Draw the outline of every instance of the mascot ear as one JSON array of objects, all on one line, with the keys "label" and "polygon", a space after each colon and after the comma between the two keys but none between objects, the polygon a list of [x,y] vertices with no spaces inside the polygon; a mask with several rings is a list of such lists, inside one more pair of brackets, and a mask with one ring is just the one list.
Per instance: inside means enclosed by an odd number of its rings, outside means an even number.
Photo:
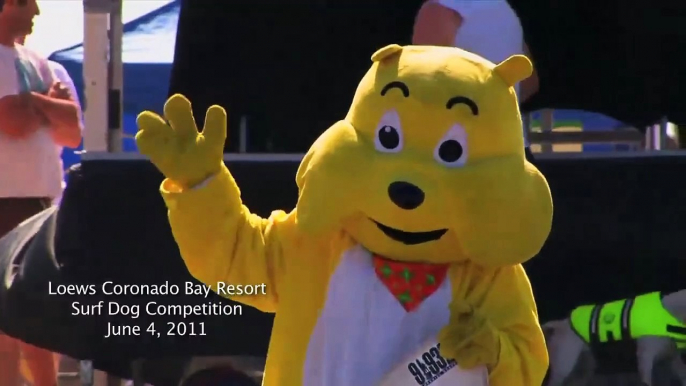
[{"label": "mascot ear", "polygon": [[399,45],[395,44],[391,44],[382,48],[378,50],[373,54],[371,58],[372,62],[380,62],[385,60],[393,56],[402,52],[403,48]]},{"label": "mascot ear", "polygon": [[533,72],[533,66],[530,60],[525,55],[514,55],[495,66],[494,71],[500,78],[504,80],[506,84],[510,87],[514,86],[517,83],[531,76]]}]

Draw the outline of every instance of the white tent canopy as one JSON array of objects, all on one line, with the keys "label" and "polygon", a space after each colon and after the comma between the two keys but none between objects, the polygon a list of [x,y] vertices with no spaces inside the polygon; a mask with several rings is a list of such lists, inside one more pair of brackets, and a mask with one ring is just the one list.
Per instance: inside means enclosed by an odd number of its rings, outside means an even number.
[{"label": "white tent canopy", "polygon": [[[34,19],[33,33],[27,39],[26,45],[43,56],[48,57],[54,53],[82,43],[84,39],[84,27],[85,21],[82,1],[66,0],[37,0],[41,12],[39,16]],[[174,1],[175,0],[122,0],[122,20],[124,24],[132,22]]]},{"label": "white tent canopy", "polygon": [[[172,0],[85,0],[81,2],[70,0],[39,0],[41,14],[36,20],[33,34],[28,38],[27,45],[47,57],[54,52],[79,43],[83,42],[83,64],[84,92],[88,105],[84,115],[86,129],[84,133],[84,149],[88,151],[121,151],[122,71],[122,25],[174,1]],[[111,25],[113,38],[107,37]]]},{"label": "white tent canopy", "polygon": [[[122,45],[123,87],[123,119],[124,151],[136,151],[135,147],[130,136],[136,133],[135,116],[143,110],[161,111],[163,104],[167,97],[169,83],[174,55],[177,27],[181,4],[180,0],[175,0],[159,7],[123,25]],[[50,59],[63,65],[72,76],[80,98],[84,98],[84,44],[80,43],[64,48],[52,54]]]}]

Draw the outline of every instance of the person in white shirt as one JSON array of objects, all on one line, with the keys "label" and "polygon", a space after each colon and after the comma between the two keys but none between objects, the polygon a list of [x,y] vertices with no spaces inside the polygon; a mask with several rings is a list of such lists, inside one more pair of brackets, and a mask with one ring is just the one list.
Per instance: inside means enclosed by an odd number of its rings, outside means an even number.
[{"label": "person in white shirt", "polygon": [[[0,0],[0,238],[20,223],[41,211],[61,194],[63,175],[61,159],[62,146],[77,147],[81,140],[79,109],[66,86],[57,80],[46,59],[17,43],[16,40],[31,33],[34,17],[40,13],[36,0]],[[0,333],[0,386],[17,386],[20,381],[19,360],[21,351],[30,369],[34,386],[56,386],[56,370],[53,356],[50,352],[27,344]]]},{"label": "person in white shirt", "polygon": [[[83,133],[83,113],[79,97],[73,80],[63,65],[54,61],[48,60],[48,64],[55,78],[60,84],[64,86],[62,90],[62,98],[66,99],[70,99],[74,101],[78,107],[80,130]],[[26,37],[20,37],[16,42],[21,45],[25,44]],[[53,198],[53,204],[58,205],[61,197],[61,194],[60,196]],[[63,180],[62,188],[66,187]]]},{"label": "person in white shirt", "polygon": [[[469,51],[485,58],[494,63],[498,63],[515,54],[523,54],[531,57],[524,41],[522,28],[519,18],[506,0],[429,0],[424,3],[418,12],[414,27],[412,41],[414,45],[454,46]],[[525,101],[538,90],[538,79],[535,72],[531,77],[515,87],[520,102]],[[525,144],[527,152],[527,158],[531,159],[531,154],[528,148],[528,143],[525,135]]]}]

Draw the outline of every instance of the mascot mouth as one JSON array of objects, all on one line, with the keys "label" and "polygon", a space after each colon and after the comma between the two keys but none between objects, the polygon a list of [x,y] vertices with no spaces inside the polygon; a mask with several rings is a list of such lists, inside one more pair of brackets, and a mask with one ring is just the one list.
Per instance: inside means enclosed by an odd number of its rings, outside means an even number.
[{"label": "mascot mouth", "polygon": [[441,238],[447,231],[447,229],[443,229],[421,232],[407,232],[387,226],[372,219],[372,220],[385,235],[394,240],[407,245],[415,245],[432,241],[435,241]]}]

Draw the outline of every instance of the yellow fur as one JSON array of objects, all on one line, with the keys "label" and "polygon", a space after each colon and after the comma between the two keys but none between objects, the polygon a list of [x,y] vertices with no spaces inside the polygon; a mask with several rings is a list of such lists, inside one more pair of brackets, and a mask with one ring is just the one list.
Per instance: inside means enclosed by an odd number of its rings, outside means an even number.
[{"label": "yellow fur", "polygon": [[[547,183],[535,167],[524,160],[521,119],[512,85],[531,74],[531,63],[523,56],[515,56],[497,65],[455,48],[397,46],[384,47],[372,56],[373,65],[360,83],[347,116],[332,126],[315,142],[301,164],[296,180],[301,193],[296,208],[289,213],[278,211],[266,220],[250,213],[241,201],[239,190],[226,167],[220,165],[219,134],[225,127],[225,111],[212,106],[202,135],[186,120],[172,128],[152,112],[139,115],[139,146],[167,177],[160,188],[168,207],[172,231],[191,274],[210,286],[222,281],[237,283],[267,283],[268,295],[235,299],[268,312],[277,312],[267,363],[265,385],[301,385],[309,338],[326,299],[326,286],[344,251],[357,244],[373,252],[396,260],[452,263],[449,275],[453,288],[450,322],[439,335],[442,351],[465,366],[488,365],[492,386],[528,386],[541,384],[547,365],[547,356],[528,279],[520,264],[537,254],[549,233],[552,219],[552,203]],[[423,203],[412,210],[402,209],[389,200],[388,185],[396,180],[414,184],[426,194]],[[410,245],[390,239],[371,220],[411,233],[447,229],[439,240]],[[375,138],[381,124],[393,122],[402,133],[402,147],[391,152],[380,150]],[[451,165],[436,158],[437,148],[447,134],[462,141],[464,155]],[[190,102],[176,95],[168,101],[164,115],[190,116]],[[478,116],[465,103],[446,108],[447,102],[455,96],[467,97],[478,105]],[[396,87],[381,95],[387,83],[401,81],[409,88],[409,97]],[[190,188],[207,175],[213,175],[201,186]]]},{"label": "yellow fur", "polygon": [[[523,158],[522,127],[514,92],[493,70],[492,64],[476,56],[463,54],[452,48],[409,47],[373,65],[360,84],[347,118],[333,125],[312,147],[301,165],[297,179],[301,194],[298,204],[298,221],[305,230],[332,229],[345,223],[345,229],[366,247],[380,254],[398,259],[437,261],[470,259],[481,264],[497,266],[524,262],[536,254],[547,237],[551,226],[552,206],[549,189],[543,176]],[[468,156],[464,167],[450,168],[437,163],[432,154],[441,139],[454,124],[463,125],[467,133]],[[380,154],[374,147],[374,137],[381,115],[393,110],[399,114],[405,142],[401,153]],[[424,231],[448,227],[448,234],[436,242],[407,247],[384,236],[368,218],[407,231]],[[408,181],[420,187],[428,197],[421,207],[410,212],[398,208],[388,198],[386,186],[394,180]],[[531,73],[531,65],[524,56],[510,58],[499,67],[511,79],[523,78]],[[457,94],[476,100],[480,115],[474,118],[464,105],[447,110],[446,102]],[[381,97],[380,91],[388,82],[402,80],[410,89],[410,98],[406,98],[396,89]]]}]

